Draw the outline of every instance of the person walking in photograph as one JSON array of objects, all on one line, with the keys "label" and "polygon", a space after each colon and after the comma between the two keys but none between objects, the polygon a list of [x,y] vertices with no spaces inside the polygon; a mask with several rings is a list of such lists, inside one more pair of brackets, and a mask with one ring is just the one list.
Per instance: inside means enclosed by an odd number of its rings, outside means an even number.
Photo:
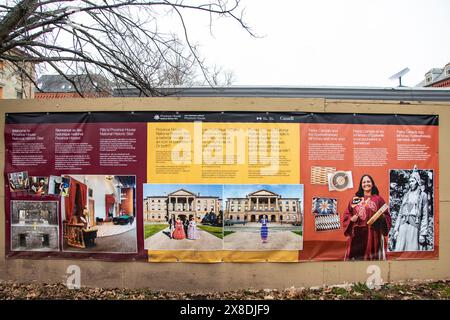
[{"label": "person walking in photograph", "polygon": [[386,260],[387,241],[385,239],[391,227],[391,217],[387,208],[373,224],[369,225],[367,223],[372,216],[385,205],[385,200],[379,195],[379,191],[373,179],[370,175],[364,174],[360,181],[358,190],[355,195],[349,203],[344,215],[343,225],[344,227],[344,233],[347,238],[347,247],[345,255],[345,260]]},{"label": "person walking in photograph", "polygon": [[264,216],[260,219],[261,227],[260,233],[261,235],[261,240],[263,243],[267,243],[268,237],[268,220],[267,215],[262,215]]}]

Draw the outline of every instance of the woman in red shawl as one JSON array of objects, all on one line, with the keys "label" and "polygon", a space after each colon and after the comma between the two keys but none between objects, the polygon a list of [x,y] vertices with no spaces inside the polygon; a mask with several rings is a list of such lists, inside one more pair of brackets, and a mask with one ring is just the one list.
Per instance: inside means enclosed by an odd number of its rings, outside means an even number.
[{"label": "woman in red shawl", "polygon": [[360,181],[358,190],[345,211],[343,223],[345,236],[347,236],[347,247],[345,260],[382,260],[386,259],[386,254],[387,242],[385,238],[388,234],[391,227],[391,219],[388,209],[370,226],[366,223],[385,203],[384,199],[381,197],[373,179],[370,175],[364,174]]}]

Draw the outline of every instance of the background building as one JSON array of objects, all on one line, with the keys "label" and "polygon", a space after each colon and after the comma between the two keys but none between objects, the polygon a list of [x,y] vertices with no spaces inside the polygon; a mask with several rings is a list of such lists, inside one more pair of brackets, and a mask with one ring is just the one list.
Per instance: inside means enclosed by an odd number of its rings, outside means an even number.
[{"label": "background building", "polygon": [[[0,99],[30,99],[34,98],[34,94],[35,68],[35,64],[30,62],[20,62],[13,63],[9,61],[0,60]],[[14,50],[13,54],[19,57],[22,53]],[[25,74],[32,75],[32,79],[28,78]]]},{"label": "background building", "polygon": [[165,196],[149,196],[144,199],[144,218],[146,221],[159,222],[166,222],[171,215],[174,214],[176,218],[184,219],[189,217],[191,215],[200,221],[204,218],[206,214],[212,212],[217,215],[221,209],[222,199],[216,196],[202,196],[198,193],[196,194],[184,189],[180,189]]},{"label": "background building", "polygon": [[[108,80],[104,77],[100,75],[88,75],[84,74],[78,75],[57,75],[44,75],[38,78],[37,84],[40,90],[36,90],[35,98],[40,99],[76,98],[81,97],[80,92],[85,97],[93,98],[96,97],[108,97],[112,96],[112,89]],[[75,87],[75,83],[79,91],[79,93]]]},{"label": "background building", "polygon": [[265,213],[271,222],[284,222],[288,223],[301,222],[301,208],[299,198],[284,198],[279,194],[266,190],[260,190],[249,194],[244,198],[228,198],[226,202],[225,218],[234,221],[239,221],[256,222],[260,220]]},{"label": "background building", "polygon": [[433,68],[426,73],[425,75],[425,79],[416,86],[417,87],[450,87],[450,62],[449,62],[442,68]]}]

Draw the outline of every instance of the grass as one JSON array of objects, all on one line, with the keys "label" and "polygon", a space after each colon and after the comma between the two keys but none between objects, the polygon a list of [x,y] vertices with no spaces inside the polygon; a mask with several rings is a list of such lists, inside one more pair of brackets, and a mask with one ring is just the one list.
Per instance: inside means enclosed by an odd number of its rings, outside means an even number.
[{"label": "grass", "polygon": [[302,236],[302,231],[291,231],[294,233],[300,236]]},{"label": "grass", "polygon": [[446,287],[445,283],[436,282],[438,283],[433,283],[429,285],[432,289],[438,290],[442,290],[442,289],[446,288]]},{"label": "grass", "polygon": [[169,226],[166,224],[152,224],[150,225],[145,225],[144,228],[144,239],[146,239],[152,236],[162,230],[163,230]]},{"label": "grass", "polygon": [[331,293],[335,295],[341,296],[343,298],[347,298],[349,297],[349,293],[346,289],[342,288],[334,287],[336,288],[332,288]]},{"label": "grass", "polygon": [[233,233],[235,233],[235,231],[224,231],[224,237]]},{"label": "grass", "polygon": [[207,232],[219,238],[219,239],[223,239],[223,229],[222,227],[218,227],[202,225],[198,225],[198,228]]},{"label": "grass", "polygon": [[352,288],[355,292],[362,293],[366,293],[370,291],[370,290],[365,283],[358,282],[354,284]]},{"label": "grass", "polygon": [[443,288],[443,292],[442,295],[444,299],[450,299],[450,287],[445,287],[447,288]]}]

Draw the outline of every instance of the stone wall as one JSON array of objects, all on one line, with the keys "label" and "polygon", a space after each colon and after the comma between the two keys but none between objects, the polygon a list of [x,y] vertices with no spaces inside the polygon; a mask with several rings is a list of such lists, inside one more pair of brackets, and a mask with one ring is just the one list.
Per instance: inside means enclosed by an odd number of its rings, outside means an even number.
[{"label": "stone wall", "polygon": [[19,211],[24,210],[29,211],[34,213],[34,215],[39,215],[40,212],[44,211],[47,216],[48,214],[48,219],[46,219],[50,225],[58,225],[58,203],[55,201],[33,201],[11,200],[11,216],[12,224],[19,223]]},{"label": "stone wall", "polygon": [[[34,251],[58,251],[59,245],[58,226],[52,225],[13,225],[11,229],[11,246],[13,251],[19,250]],[[20,243],[20,239],[21,235],[25,238],[26,245],[24,246]],[[46,235],[48,238],[48,244],[44,246],[44,238]]]}]

